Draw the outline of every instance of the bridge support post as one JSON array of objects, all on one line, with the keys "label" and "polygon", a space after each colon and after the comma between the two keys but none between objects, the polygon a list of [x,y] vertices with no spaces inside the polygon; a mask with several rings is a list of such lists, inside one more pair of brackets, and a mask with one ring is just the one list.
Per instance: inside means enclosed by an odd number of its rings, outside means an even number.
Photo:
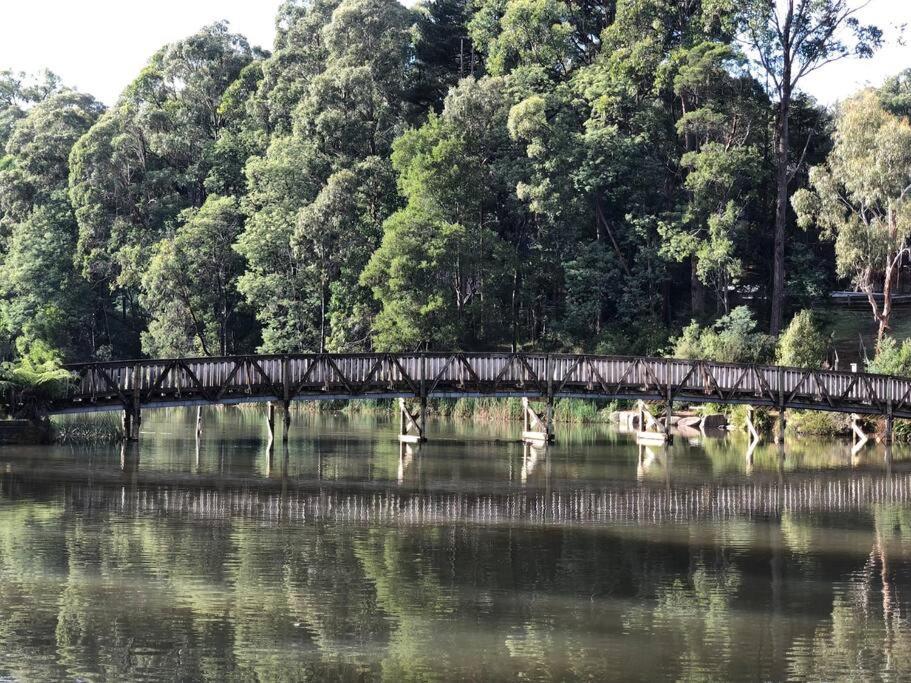
[{"label": "bridge support post", "polygon": [[885,419],[885,426],[883,438],[882,440],[885,445],[891,445],[893,441],[893,437],[894,417],[891,411],[891,407]]},{"label": "bridge support post", "polygon": [[782,444],[784,443],[786,428],[786,417],[784,408],[780,408],[778,412],[777,421],[777,427],[774,436],[774,444]]},{"label": "bridge support post", "polygon": [[748,432],[750,436],[751,444],[754,442],[758,443],[761,439],[761,437],[755,426],[753,418],[754,410],[753,406],[747,405],[746,408],[746,424]]},{"label": "bridge support post", "polygon": [[127,441],[138,441],[140,432],[141,422],[141,410],[137,407],[132,407],[124,410],[122,417],[122,429],[124,437]]},{"label": "bridge support post", "polygon": [[[290,414],[291,392],[291,388],[290,365],[288,355],[283,355],[281,364],[282,372],[284,420],[283,442],[287,444],[289,437],[291,418]],[[274,411],[273,413],[273,431],[274,429]]]},{"label": "bridge support post", "polygon": [[855,455],[868,443],[869,437],[864,431],[860,423],[861,417],[857,414],[853,412],[850,416],[851,420],[852,436],[852,455]]},{"label": "bridge support post", "polygon": [[[664,429],[659,431],[660,423],[649,410],[646,406],[645,402],[640,399],[637,404],[639,415],[639,422],[637,434],[637,442],[641,445],[646,444],[659,444],[666,443],[670,438],[667,425],[671,421],[668,419]],[[653,428],[656,431],[648,431]]]},{"label": "bridge support post", "polygon": [[267,405],[267,414],[266,416],[270,443],[274,440],[275,422],[275,407],[274,403],[270,401]]},{"label": "bridge support post", "polygon": [[283,435],[283,441],[286,442],[290,439],[289,438],[291,424],[290,401],[284,403],[283,422],[284,426]]},{"label": "bridge support post", "polygon": [[408,407],[405,398],[399,398],[399,441],[406,443],[421,443],[427,440],[424,435],[423,426],[425,419],[424,414],[426,410],[426,401],[421,400],[420,415],[414,415]]},{"label": "bridge support post", "polygon": [[128,440],[133,441],[138,441],[141,427],[141,372],[139,364],[134,366],[132,376],[132,413],[128,425],[129,429],[126,433]]},{"label": "bridge support post", "polygon": [[553,402],[548,398],[544,414],[540,414],[532,407],[528,397],[522,397],[523,415],[523,424],[522,441],[539,445],[553,442],[554,436],[552,427],[553,415]]},{"label": "bridge support post", "polygon": [[197,406],[196,417],[196,436],[199,437],[202,433],[203,429],[202,406]]}]

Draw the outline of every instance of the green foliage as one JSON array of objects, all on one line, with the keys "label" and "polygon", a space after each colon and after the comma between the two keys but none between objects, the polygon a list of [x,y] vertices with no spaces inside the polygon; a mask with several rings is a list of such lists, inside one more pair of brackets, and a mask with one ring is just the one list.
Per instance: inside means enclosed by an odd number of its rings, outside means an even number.
[{"label": "green foliage", "polygon": [[246,169],[249,192],[244,205],[249,218],[236,246],[250,265],[238,285],[262,327],[262,351],[349,350],[365,346],[373,312],[367,289],[361,289],[360,275],[368,258],[379,244],[381,223],[398,205],[388,159],[393,139],[403,130],[407,113],[404,100],[409,81],[411,12],[393,0],[345,0],[336,6],[320,2],[297,8],[285,7],[290,25],[281,31],[277,53],[263,64],[265,77],[257,101],[285,113],[275,120],[276,131],[264,155],[251,157]]},{"label": "green foliage", "polygon": [[683,329],[681,336],[672,341],[673,357],[685,359],[699,359],[735,363],[759,363],[768,361],[773,354],[774,342],[770,336],[757,330],[757,325],[750,310],[745,305],[734,309],[711,326],[703,327],[694,321]]},{"label": "green foliage", "polygon": [[16,122],[5,146],[9,162],[0,172],[0,321],[7,340],[23,336],[42,340],[73,355],[87,356],[93,352],[92,333],[95,327],[92,294],[74,271],[72,259],[76,240],[76,222],[66,194],[69,150],[93,124],[101,112],[102,106],[90,96],[69,90],[61,90],[48,95]]},{"label": "green foliage", "polygon": [[874,358],[868,361],[866,365],[866,372],[898,376],[911,377],[911,339],[907,339],[900,343],[894,337],[884,337],[878,342]]},{"label": "green foliage", "polygon": [[787,416],[787,429],[805,435],[812,435],[832,437],[846,434],[850,432],[850,420],[848,416],[843,414],[817,411],[788,411]]},{"label": "green foliage", "polygon": [[523,215],[509,195],[509,158],[514,146],[504,131],[509,102],[502,79],[485,78],[478,82],[468,78],[450,92],[441,116],[431,115],[425,125],[402,136],[394,145],[392,160],[408,205],[391,216],[384,225],[384,238],[361,276],[361,282],[370,287],[382,307],[374,323],[374,344],[380,349],[452,348],[488,342],[488,327],[496,327],[506,308],[504,299],[511,291],[503,286],[512,275],[514,287],[517,267],[512,261],[516,223]]},{"label": "green foliage", "polygon": [[66,394],[73,379],[71,373],[61,367],[61,355],[41,340],[27,341],[21,338],[17,343],[18,357],[16,361],[3,363],[0,367],[0,390],[9,402],[26,417],[41,416],[48,401]]},{"label": "green foliage", "polygon": [[827,361],[829,342],[813,312],[809,310],[804,310],[797,313],[778,340],[776,363],[785,366],[808,368],[821,368]]},{"label": "green foliage", "polygon": [[234,102],[241,92],[253,90],[259,75],[245,69],[256,57],[244,37],[229,32],[225,23],[217,23],[158,51],[109,112],[74,146],[70,160],[69,193],[79,226],[76,257],[81,274],[109,296],[104,305],[106,318],[121,316],[134,339],[115,339],[117,348],[136,346],[148,313],[141,305],[141,280],[159,241],[168,236],[181,221],[182,210],[202,207],[210,191],[240,191],[245,185],[237,158],[258,149],[257,136],[244,136],[244,110]]},{"label": "green foliage", "polygon": [[181,216],[183,223],[174,236],[161,240],[154,248],[154,254],[142,277],[141,301],[151,316],[147,331],[143,333],[143,350],[153,357],[173,357],[191,355],[226,355],[236,348],[234,322],[240,302],[236,287],[237,279],[243,271],[244,261],[232,248],[241,230],[243,222],[237,200],[231,197],[210,196],[200,209],[188,209]]}]

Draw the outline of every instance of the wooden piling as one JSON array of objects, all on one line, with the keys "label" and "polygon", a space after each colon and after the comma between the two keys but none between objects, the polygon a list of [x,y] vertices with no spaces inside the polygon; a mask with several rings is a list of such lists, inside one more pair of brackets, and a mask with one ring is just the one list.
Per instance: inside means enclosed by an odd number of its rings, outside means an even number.
[{"label": "wooden piling", "polygon": [[523,424],[522,441],[536,443],[551,443],[554,439],[554,435],[551,427],[553,419],[553,403],[550,399],[547,402],[544,415],[540,414],[532,407],[530,400],[526,397],[522,397],[523,417]]},{"label": "wooden piling", "polygon": [[399,441],[409,443],[420,443],[426,441],[422,425],[425,420],[424,414],[426,410],[426,402],[423,401],[420,409],[421,413],[418,417],[410,411],[404,398],[398,398],[399,410]]},{"label": "wooden piling", "polygon": [[864,431],[860,423],[860,415],[853,413],[850,416],[851,420],[852,436],[852,455],[858,454],[868,442],[869,437]]},{"label": "wooden piling", "polygon": [[274,403],[270,401],[267,405],[267,425],[269,434],[269,438],[270,442],[274,440],[275,422],[275,407]]},{"label": "wooden piling", "polygon": [[746,424],[750,437],[750,455],[761,440],[761,436],[756,428],[753,420],[754,410],[753,406],[747,405],[746,414]]}]

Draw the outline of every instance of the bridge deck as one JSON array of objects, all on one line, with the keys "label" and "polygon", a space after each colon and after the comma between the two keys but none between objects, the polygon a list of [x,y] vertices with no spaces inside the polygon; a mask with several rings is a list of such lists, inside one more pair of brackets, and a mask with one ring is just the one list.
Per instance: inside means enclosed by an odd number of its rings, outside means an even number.
[{"label": "bridge deck", "polygon": [[242,402],[345,399],[488,396],[494,397],[638,399],[695,403],[705,402],[830,411],[911,418],[911,379],[858,373],[666,359],[529,353],[429,353],[425,354],[387,354],[248,356],[93,363],[68,366],[76,378],[68,394],[51,405],[51,413],[61,413]]}]

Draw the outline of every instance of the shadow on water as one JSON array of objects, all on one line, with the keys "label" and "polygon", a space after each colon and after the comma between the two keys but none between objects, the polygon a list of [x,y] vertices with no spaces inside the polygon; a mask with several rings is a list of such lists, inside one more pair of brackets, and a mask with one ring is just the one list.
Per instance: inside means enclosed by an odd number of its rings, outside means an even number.
[{"label": "shadow on water", "polygon": [[271,442],[260,411],[208,410],[202,437],[195,439],[195,411],[149,411],[140,443],[117,447],[3,449],[0,464],[0,675],[20,679],[379,679],[395,681],[435,679],[770,679],[907,678],[911,673],[911,459],[906,449],[871,446],[853,457],[849,443],[790,440],[782,448],[761,443],[747,460],[748,440],[735,436],[647,448],[602,426],[559,429],[557,445],[537,449],[514,442],[518,425],[433,422],[426,445],[399,444],[386,416],[295,415],[290,439]]}]

